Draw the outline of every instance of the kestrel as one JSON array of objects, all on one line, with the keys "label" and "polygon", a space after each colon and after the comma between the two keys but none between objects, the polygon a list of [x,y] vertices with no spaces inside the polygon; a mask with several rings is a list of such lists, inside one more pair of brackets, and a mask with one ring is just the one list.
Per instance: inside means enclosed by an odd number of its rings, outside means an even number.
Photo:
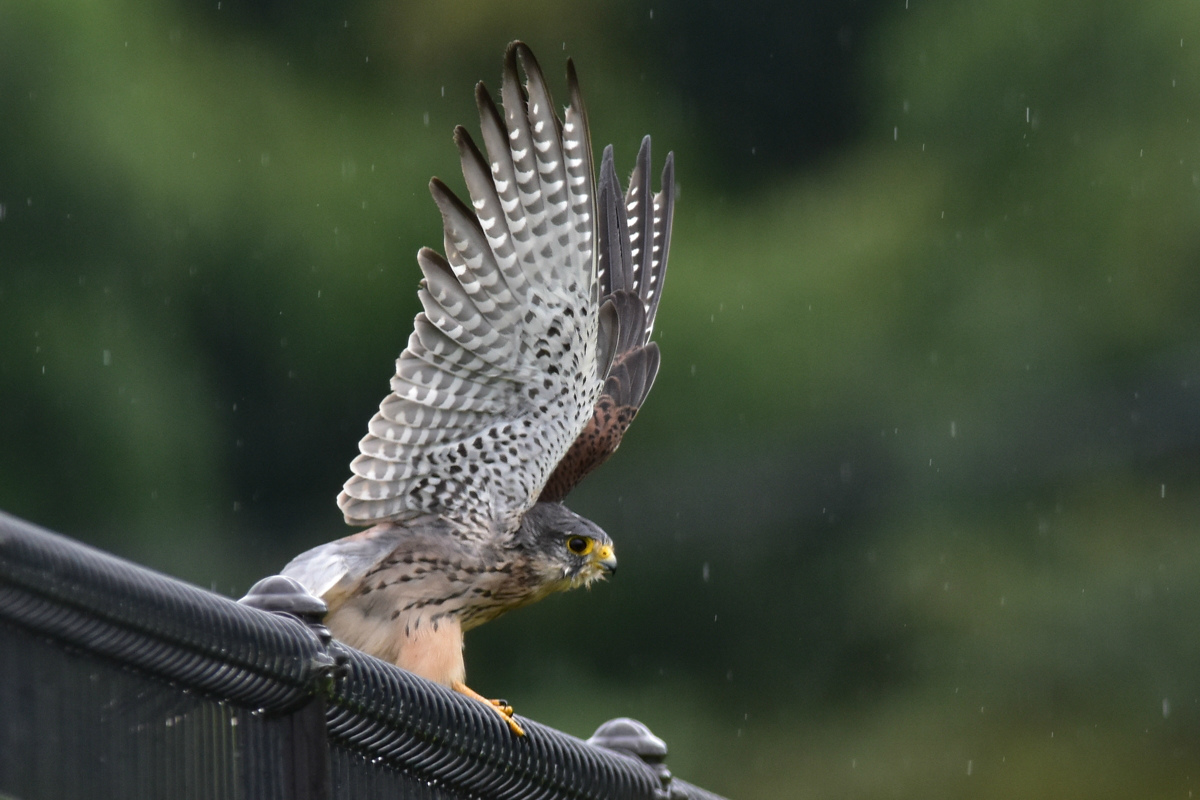
[{"label": "kestrel", "polygon": [[486,158],[461,125],[454,132],[471,205],[467,205],[435,177],[429,187],[443,218],[445,257],[426,247],[419,251],[421,311],[397,364],[389,393],[372,419],[338,502],[348,524],[374,527],[300,554],[283,570],[328,604],[327,626],[340,641],[479,700],[498,711],[518,735],[523,734],[505,703],[487,700],[465,686],[463,632],[555,592],[588,584],[616,570],[613,542],[599,526],[567,509],[561,501],[584,476],[610,456],[649,392],[659,366],[659,349],[650,339],[666,269],[673,213],[673,154],[667,154],[658,194],[650,188],[650,137],[643,139],[627,193],[622,193],[609,146],[605,149],[597,187],[586,115],[573,63],[566,62],[570,103],[560,121],[540,69],[529,48],[516,41],[506,51],[501,90],[503,117],[482,82],[475,88]]}]

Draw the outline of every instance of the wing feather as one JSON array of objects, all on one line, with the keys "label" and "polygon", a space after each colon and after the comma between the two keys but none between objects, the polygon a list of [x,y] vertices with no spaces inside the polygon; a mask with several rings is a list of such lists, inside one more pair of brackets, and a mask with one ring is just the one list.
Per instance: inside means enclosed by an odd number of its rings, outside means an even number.
[{"label": "wing feather", "polygon": [[[673,152],[668,152],[660,180],[660,191],[652,196],[652,241],[648,275],[639,287],[639,293],[647,303],[646,333],[647,339],[651,335],[662,293],[668,258],[673,220],[675,185]],[[647,153],[647,168],[650,143],[649,137],[645,137],[643,147]]]},{"label": "wing feather", "polygon": [[658,194],[651,194],[649,175],[651,163],[650,136],[643,138],[627,192],[623,194],[615,170],[612,147],[605,147],[601,163],[597,214],[599,287],[607,304],[611,303],[618,321],[618,335],[612,364],[590,420],[551,475],[539,499],[543,501],[560,501],[589,473],[612,455],[651,389],[661,363],[658,345],[650,341],[666,269],[674,202],[674,154],[667,154]]},{"label": "wing feather", "polygon": [[431,515],[476,522],[495,531],[511,531],[536,499],[551,472],[589,420],[620,347],[622,325],[617,302],[601,302],[594,251],[595,200],[590,139],[574,66],[567,63],[571,103],[560,123],[538,64],[523,43],[512,43],[506,54],[502,83],[503,117],[481,83],[476,92],[486,158],[462,127],[454,130],[470,206],[435,178],[429,186],[443,219],[445,257],[425,248],[417,256],[424,278],[418,293],[422,307],[391,382],[391,391],[370,423],[338,503],[352,525]]}]

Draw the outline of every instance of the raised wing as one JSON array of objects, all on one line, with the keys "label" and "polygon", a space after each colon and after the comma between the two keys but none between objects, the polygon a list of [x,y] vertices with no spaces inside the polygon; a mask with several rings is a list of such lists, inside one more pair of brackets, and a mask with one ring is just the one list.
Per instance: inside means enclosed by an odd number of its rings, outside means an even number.
[{"label": "raised wing", "polygon": [[[523,513],[535,502],[549,474],[590,419],[616,348],[616,306],[602,303],[594,246],[595,202],[592,155],[586,117],[573,65],[568,61],[570,104],[560,122],[539,66],[526,45],[516,41],[507,49],[502,83],[503,119],[482,83],[476,89],[486,159],[462,127],[454,132],[473,209],[469,208],[435,177],[430,188],[443,217],[445,257],[427,248],[417,254],[424,277],[419,293],[423,307],[386,396],[371,423],[338,502],[349,524],[365,524],[435,514],[502,532],[515,529]],[[517,65],[522,66],[528,83],[521,87]]]},{"label": "raised wing", "polygon": [[662,174],[660,193],[650,196],[650,136],[643,138],[628,191],[623,197],[615,170],[611,146],[606,147],[602,158],[598,206],[598,259],[602,297],[613,304],[619,318],[619,335],[614,362],[590,420],[550,477],[539,499],[543,501],[561,501],[585,476],[611,456],[648,395],[659,368],[660,356],[657,344],[650,341],[665,276],[673,216],[674,190],[673,153],[668,154]]}]

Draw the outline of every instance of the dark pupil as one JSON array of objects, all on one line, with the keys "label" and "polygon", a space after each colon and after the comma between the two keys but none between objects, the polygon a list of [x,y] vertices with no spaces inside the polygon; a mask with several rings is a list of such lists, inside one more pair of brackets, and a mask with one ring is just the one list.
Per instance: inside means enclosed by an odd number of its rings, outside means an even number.
[{"label": "dark pupil", "polygon": [[568,546],[574,553],[581,553],[586,547],[586,541],[578,537],[574,537],[569,540]]}]

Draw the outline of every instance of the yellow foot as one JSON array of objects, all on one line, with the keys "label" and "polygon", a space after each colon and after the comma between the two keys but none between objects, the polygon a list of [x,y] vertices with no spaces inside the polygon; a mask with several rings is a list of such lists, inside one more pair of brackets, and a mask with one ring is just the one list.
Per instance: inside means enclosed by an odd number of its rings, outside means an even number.
[{"label": "yellow foot", "polygon": [[526,735],[523,729],[513,718],[514,709],[503,700],[489,699],[484,697],[473,690],[460,681],[456,681],[451,684],[451,688],[459,693],[482,703],[500,715],[515,735],[520,736]]}]

